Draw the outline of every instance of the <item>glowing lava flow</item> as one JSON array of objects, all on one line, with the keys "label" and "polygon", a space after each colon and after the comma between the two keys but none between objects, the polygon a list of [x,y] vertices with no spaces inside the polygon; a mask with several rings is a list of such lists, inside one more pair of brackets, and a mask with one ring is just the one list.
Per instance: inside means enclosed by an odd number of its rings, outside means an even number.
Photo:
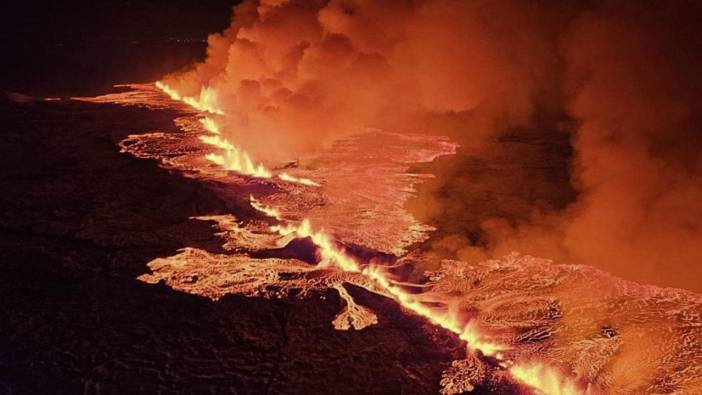
[{"label": "glowing lava flow", "polygon": [[183,102],[196,109],[203,112],[207,112],[220,115],[225,114],[217,105],[217,95],[214,89],[207,87],[202,87],[201,89],[199,98],[181,95],[174,89],[159,81],[156,81],[155,86],[161,90],[174,100]]},{"label": "glowing lava flow", "polygon": [[207,131],[209,132],[217,135],[221,134],[221,131],[218,124],[211,118],[207,117],[200,119],[200,122]]},{"label": "glowing lava flow", "polygon": [[262,164],[255,165],[248,154],[219,136],[200,136],[200,140],[207,144],[223,150],[224,154],[218,154],[210,153],[206,155],[206,159],[216,164],[229,171],[235,171],[247,175],[259,178],[268,178],[272,177],[272,173],[265,168]]},{"label": "glowing lava flow", "polygon": [[542,364],[537,363],[517,365],[510,368],[510,372],[515,379],[537,390],[541,393],[556,395],[575,395],[592,393],[589,389],[583,390],[574,382],[563,375],[557,370]]},{"label": "glowing lava flow", "polygon": [[[284,236],[293,235],[299,238],[310,238],[320,250],[321,260],[319,265],[325,267],[334,266],[346,272],[360,273],[375,283],[385,292],[385,296],[389,296],[399,302],[401,306],[427,319],[434,324],[440,326],[457,334],[474,349],[480,350],[484,355],[490,356],[495,355],[498,351],[506,349],[506,347],[486,340],[479,334],[475,325],[471,322],[462,327],[458,320],[454,319],[449,315],[439,313],[428,307],[418,298],[395,285],[391,279],[387,277],[380,266],[368,265],[364,267],[335,246],[327,234],[321,231],[313,231],[308,219],[303,219],[299,224],[273,225],[270,229]],[[251,206],[270,217],[281,220],[280,214],[274,209],[265,207],[251,195]]]},{"label": "glowing lava flow", "polygon": [[[260,178],[268,178],[272,177],[272,173],[261,164],[255,165],[247,153],[221,136],[221,129],[214,119],[206,117],[199,120],[204,128],[215,136],[200,136],[199,139],[204,143],[222,150],[222,154],[211,153],[206,155],[206,159],[216,164],[229,171],[234,171],[242,174]],[[202,87],[199,98],[183,96],[174,89],[159,81],[156,81],[155,86],[169,96],[172,100],[180,101],[202,112],[206,112],[219,115],[223,115],[224,111],[217,106],[217,92],[210,88]]]},{"label": "glowing lava flow", "polygon": [[290,182],[298,183],[303,185],[320,187],[319,186],[321,185],[309,179],[296,177],[283,172],[283,173],[278,174],[278,177],[282,180]]},{"label": "glowing lava flow", "polygon": [[250,203],[252,207],[258,211],[263,213],[268,216],[274,218],[278,220],[282,220],[282,216],[278,210],[272,207],[266,206],[261,203],[250,194]]},{"label": "glowing lava flow", "polygon": [[[251,195],[250,203],[253,208],[262,213],[281,222],[281,224],[271,226],[271,230],[283,236],[294,236],[298,238],[310,238],[319,249],[321,257],[320,267],[335,267],[345,272],[359,273],[374,283],[384,296],[394,299],[405,309],[425,318],[433,324],[457,334],[459,338],[467,343],[471,350],[479,350],[484,356],[492,356],[499,361],[504,360],[501,351],[509,350],[508,346],[491,341],[479,330],[474,320],[464,324],[449,312],[442,312],[430,307],[422,299],[422,294],[415,295],[406,292],[385,273],[382,266],[360,264],[336,246],[327,234],[322,231],[314,231],[308,219],[304,219],[298,223],[286,222],[277,208],[266,206]],[[517,364],[513,361],[503,361],[500,365],[507,369],[515,379],[541,393],[549,394],[568,395],[591,393],[590,389],[581,390],[576,383],[549,366],[534,361],[524,364]],[[249,156],[223,137],[219,126],[213,119],[206,117],[200,120],[204,128],[213,135],[200,137],[201,142],[224,150],[224,155],[208,154],[207,159],[227,169],[256,177],[269,178],[273,175],[261,165],[254,166]],[[155,85],[173,99],[183,102],[200,111],[222,115],[223,111],[214,106],[216,93],[203,87],[199,100],[191,97],[183,97],[177,91],[158,81]],[[312,186],[320,185],[306,178],[298,178],[281,172],[278,176],[281,180]]]},{"label": "glowing lava flow", "polygon": [[[234,171],[246,175],[259,178],[270,178],[274,175],[261,163],[256,165],[247,153],[222,136],[221,129],[215,120],[209,117],[205,117],[199,120],[205,129],[216,136],[200,136],[199,139],[204,143],[222,150],[222,154],[211,153],[206,155],[206,159],[229,171]],[[174,100],[182,102],[202,112],[220,115],[224,115],[224,111],[217,106],[217,95],[215,89],[203,87],[199,98],[183,96],[174,89],[158,80],[154,85]],[[283,181],[309,186],[320,187],[318,183],[306,178],[296,177],[283,172],[276,176]]]},{"label": "glowing lava flow", "polygon": [[[308,219],[303,219],[299,224],[273,225],[270,229],[284,236],[294,235],[299,238],[310,238],[320,251],[321,259],[319,265],[325,267],[335,266],[345,272],[360,273],[372,281],[383,291],[382,295],[394,299],[404,308],[427,319],[433,324],[455,333],[473,350],[479,350],[484,356],[491,356],[498,360],[504,360],[501,351],[509,350],[508,346],[490,341],[481,333],[474,320],[462,325],[460,320],[447,313],[438,312],[425,304],[421,298],[421,294],[415,295],[406,292],[395,284],[383,271],[383,266],[370,265],[363,266],[334,245],[328,235],[321,231],[313,231]],[[591,394],[591,389],[582,390],[577,383],[550,366],[533,361],[525,364],[516,364],[512,361],[503,361],[501,366],[508,369],[514,379],[543,394],[564,395]],[[270,217],[283,221],[278,210],[265,206],[251,195],[250,200],[252,207]]]}]

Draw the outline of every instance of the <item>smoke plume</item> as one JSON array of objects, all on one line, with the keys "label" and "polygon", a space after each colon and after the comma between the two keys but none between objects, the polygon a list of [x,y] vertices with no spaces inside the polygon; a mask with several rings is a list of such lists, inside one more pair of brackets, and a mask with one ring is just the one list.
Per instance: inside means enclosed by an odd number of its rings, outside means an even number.
[{"label": "smoke plume", "polygon": [[[288,160],[318,149],[331,140],[345,134],[358,132],[362,127],[386,127],[395,131],[432,129],[440,116],[455,130],[454,117],[469,112],[475,136],[495,130],[496,125],[526,125],[534,110],[534,95],[546,90],[557,91],[553,78],[558,61],[549,34],[559,17],[551,10],[543,11],[532,2],[516,1],[353,1],[266,0],[258,2],[247,1],[235,7],[231,26],[223,33],[210,35],[206,60],[187,73],[166,78],[167,83],[186,95],[198,96],[204,86],[217,92],[217,104],[226,109],[226,132],[259,160]],[[465,128],[465,117],[458,116],[461,128]]]},{"label": "smoke plume", "polygon": [[[314,152],[332,140],[366,127],[448,134],[463,146],[461,156],[441,159],[431,166],[438,178],[425,185],[410,207],[419,218],[439,225],[440,230],[427,246],[434,257],[457,257],[470,261],[515,250],[553,258],[561,262],[593,265],[632,280],[702,290],[702,133],[702,76],[702,41],[698,25],[702,12],[696,2],[546,1],[370,0],[317,1],[265,0],[246,1],[235,7],[231,26],[223,33],[210,35],[207,59],[187,73],[170,76],[166,81],[187,95],[199,95],[203,86],[216,92],[217,104],[226,110],[225,133],[260,160],[285,161]],[[498,194],[504,205],[493,204]]]},{"label": "smoke plume", "polygon": [[[420,199],[414,202],[416,212],[425,219],[457,218],[441,224],[448,231],[432,242],[431,251],[439,257],[455,256],[469,261],[507,253],[513,250],[549,257],[561,262],[593,265],[628,279],[654,284],[702,290],[702,164],[700,157],[702,147],[702,79],[698,71],[702,65],[702,43],[696,22],[701,15],[699,6],[692,3],[599,2],[593,6],[581,7],[560,35],[562,118],[533,120],[528,131],[507,131],[503,134],[526,136],[538,129],[537,135],[551,142],[538,150],[502,143],[468,154],[494,164],[506,156],[510,162],[524,167],[500,172],[493,178],[470,170],[470,161],[451,162],[436,169],[443,177],[428,185]],[[570,167],[565,163],[554,169],[546,166],[534,174],[529,167],[563,162],[566,155],[554,156],[547,148],[558,148],[558,133],[568,131],[573,152]],[[471,196],[471,188],[507,196],[508,207],[492,208],[489,196]],[[569,169],[574,196],[560,183],[563,169]]]},{"label": "smoke plume", "polygon": [[568,65],[569,112],[579,125],[572,141],[578,155],[573,180],[582,194],[570,210],[565,229],[564,244],[579,262],[595,264],[632,279],[702,290],[702,195],[702,79],[699,72],[702,67],[702,42],[698,25],[700,6],[681,2],[655,2],[644,8],[639,4],[604,6],[592,12],[586,12],[574,23],[565,43],[565,55]]}]

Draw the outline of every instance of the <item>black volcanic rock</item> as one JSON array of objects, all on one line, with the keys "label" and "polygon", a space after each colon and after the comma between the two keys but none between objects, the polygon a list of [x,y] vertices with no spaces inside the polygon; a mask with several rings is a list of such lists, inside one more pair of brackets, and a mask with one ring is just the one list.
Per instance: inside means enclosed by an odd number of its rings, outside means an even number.
[{"label": "black volcanic rock", "polygon": [[342,302],[334,291],[303,300],[270,300],[229,295],[216,302],[172,290],[164,285],[152,285],[137,281],[135,277],[147,271],[146,263],[157,257],[171,255],[184,244],[214,251],[219,245],[209,224],[189,217],[220,212],[250,213],[247,201],[222,200],[208,185],[159,168],[153,162],[119,154],[116,143],[131,132],[147,130],[175,130],[168,112],[66,101],[17,103],[4,101],[0,105],[1,143],[0,172],[2,191],[0,198],[0,297],[4,303],[0,315],[0,393],[229,393],[250,394],[379,393],[438,393],[441,372],[464,351],[455,337],[429,326],[424,320],[403,314],[395,303],[369,293],[361,299],[380,311],[380,324],[361,331],[335,331],[330,323]]}]

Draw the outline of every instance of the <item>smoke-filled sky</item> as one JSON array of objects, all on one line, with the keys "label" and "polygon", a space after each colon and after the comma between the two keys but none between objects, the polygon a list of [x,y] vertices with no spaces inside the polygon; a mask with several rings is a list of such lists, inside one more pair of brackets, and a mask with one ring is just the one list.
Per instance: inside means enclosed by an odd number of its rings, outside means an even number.
[{"label": "smoke-filled sky", "polygon": [[[461,211],[481,208],[467,202],[460,189],[445,186],[472,182],[456,162],[438,171],[438,177],[413,205],[414,213],[431,222],[449,223],[451,231],[432,245],[438,256],[456,256],[470,261],[514,249],[553,258],[562,263],[590,264],[632,280],[702,290],[702,76],[701,4],[693,1],[460,1],[456,0],[384,1],[361,0],[325,1],[266,0],[246,1],[235,8],[230,28],[209,38],[208,58],[187,74],[172,75],[166,80],[188,94],[197,95],[203,85],[217,90],[219,105],[227,109],[226,132],[258,158],[280,162],[316,151],[335,138],[368,127],[449,134],[465,147],[465,155],[481,155],[501,136],[538,131],[565,138],[563,169],[570,187],[559,204],[526,204],[515,218],[500,218],[499,214],[481,221],[481,238],[469,237]],[[529,190],[544,193],[550,188],[543,179],[534,178]],[[491,157],[518,155],[519,151],[490,152]]]}]

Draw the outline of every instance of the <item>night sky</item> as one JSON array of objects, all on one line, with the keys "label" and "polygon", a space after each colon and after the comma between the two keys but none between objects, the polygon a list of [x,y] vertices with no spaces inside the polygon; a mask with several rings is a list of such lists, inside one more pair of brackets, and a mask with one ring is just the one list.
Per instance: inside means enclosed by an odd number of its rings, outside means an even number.
[{"label": "night sky", "polygon": [[31,39],[47,39],[51,41],[94,38],[120,39],[125,38],[164,38],[174,36],[195,38],[203,36],[215,29],[223,28],[228,24],[231,7],[235,0],[214,0],[205,2],[192,0],[152,0],[136,1],[130,0],[103,2],[81,0],[57,1],[6,2],[2,14],[7,19],[0,27],[3,39],[16,38],[20,35],[24,35]]},{"label": "night sky", "polygon": [[26,93],[64,95],[100,92],[113,83],[149,81],[158,78],[164,73],[185,67],[194,60],[203,56],[206,45],[204,41],[209,33],[220,31],[228,25],[234,0],[214,0],[205,2],[193,0],[161,0],[96,2],[86,0],[3,2],[0,11],[0,45],[4,54],[0,79],[0,89]]}]

